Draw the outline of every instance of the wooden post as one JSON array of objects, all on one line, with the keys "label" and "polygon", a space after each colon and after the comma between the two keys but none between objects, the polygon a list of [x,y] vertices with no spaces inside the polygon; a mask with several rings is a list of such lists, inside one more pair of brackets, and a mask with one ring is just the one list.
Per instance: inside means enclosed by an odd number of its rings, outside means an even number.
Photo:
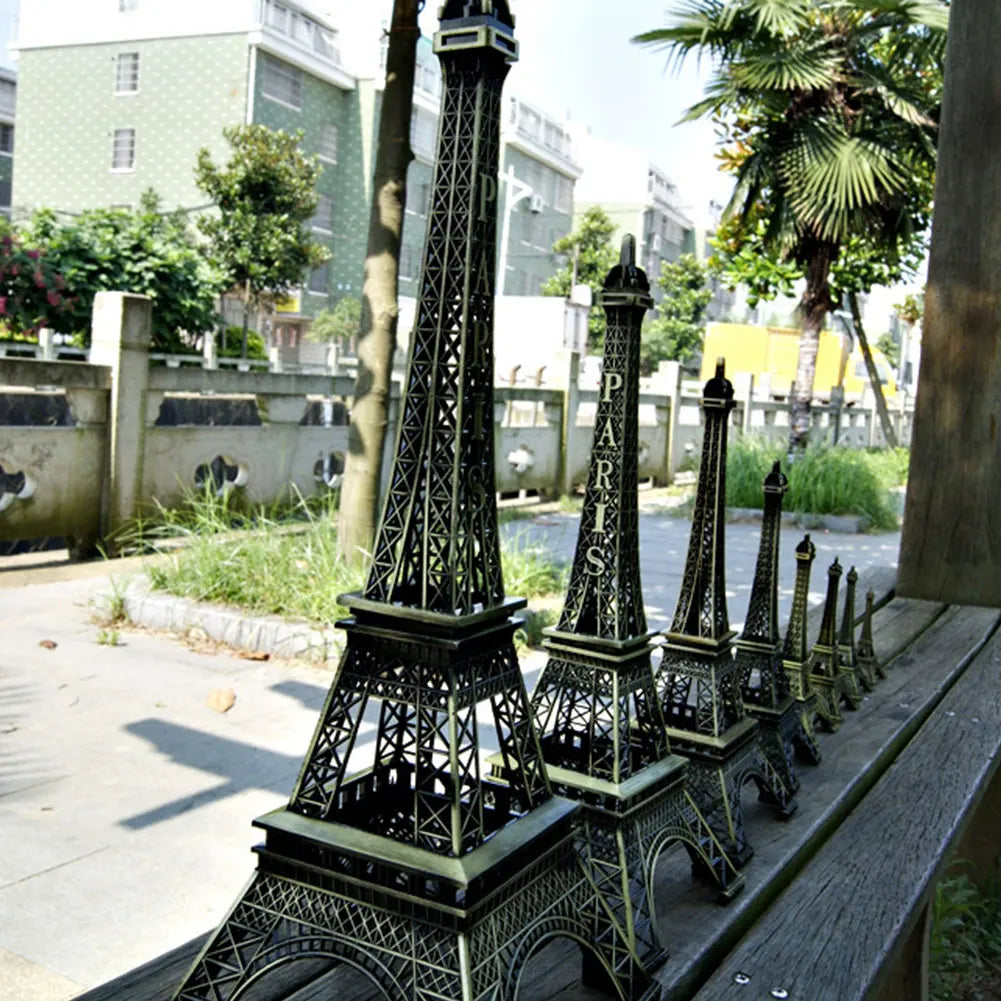
[{"label": "wooden post", "polygon": [[1001,63],[997,59],[996,40],[1001,32],[1001,6],[989,0],[955,0],[951,7],[935,201],[920,370],[913,433],[909,482],[899,560],[898,595],[950,602],[1001,607],[1001,425],[1001,134]]}]

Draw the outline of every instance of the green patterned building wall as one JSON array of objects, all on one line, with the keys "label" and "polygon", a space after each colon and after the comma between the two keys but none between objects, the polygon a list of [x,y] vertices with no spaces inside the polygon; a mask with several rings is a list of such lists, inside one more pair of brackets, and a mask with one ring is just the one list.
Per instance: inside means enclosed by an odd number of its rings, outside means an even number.
[{"label": "green patterned building wall", "polygon": [[[224,35],[22,50],[19,65],[17,154],[13,182],[13,212],[17,219],[42,206],[70,212],[113,205],[137,205],[142,191],[153,186],[169,208],[203,206],[206,197],[195,187],[193,170],[198,149],[207,145],[217,160],[226,158],[228,148],[221,133],[223,126],[245,121],[248,86],[248,51],[245,35]],[[115,62],[119,53],[139,53],[138,91],[115,95]],[[135,128],[135,169],[112,171],[113,131]]]},{"label": "green patterned building wall", "polygon": [[253,112],[253,121],[288,132],[303,131],[303,148],[310,154],[321,154],[324,125],[336,127],[336,162],[321,157],[322,172],[317,187],[318,192],[333,201],[329,226],[324,222],[314,232],[315,239],[330,248],[332,257],[326,268],[326,290],[320,293],[318,281],[311,292],[308,281],[301,298],[302,314],[312,316],[344,296],[361,297],[362,275],[367,235],[370,183],[366,175],[363,129],[371,126],[362,119],[362,105],[358,90],[345,90],[305,72],[301,76],[300,108],[266,96],[266,63],[278,58],[258,51]]}]

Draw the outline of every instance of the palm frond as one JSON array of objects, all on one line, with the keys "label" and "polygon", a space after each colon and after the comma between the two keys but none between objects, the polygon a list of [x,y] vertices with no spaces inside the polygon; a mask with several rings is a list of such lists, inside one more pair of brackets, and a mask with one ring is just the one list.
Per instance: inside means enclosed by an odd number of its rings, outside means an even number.
[{"label": "palm frond", "polygon": [[722,17],[722,24],[732,32],[739,24],[742,19],[749,19],[753,21],[755,32],[780,37],[794,35],[800,31],[807,25],[812,5],[804,0],[733,0],[725,5]]},{"label": "palm frond", "polygon": [[831,51],[825,40],[804,46],[777,48],[773,47],[747,56],[740,61],[731,64],[730,72],[736,84],[741,87],[754,90],[775,89],[786,91],[799,90],[820,90],[831,86],[836,81],[840,58]]},{"label": "palm frond", "polygon": [[902,193],[907,187],[907,177],[893,151],[876,139],[847,134],[839,125],[823,122],[810,122],[799,131],[798,141],[787,150],[783,158],[780,173],[792,207],[799,218],[823,239],[840,240],[848,236],[861,215],[877,209]]}]

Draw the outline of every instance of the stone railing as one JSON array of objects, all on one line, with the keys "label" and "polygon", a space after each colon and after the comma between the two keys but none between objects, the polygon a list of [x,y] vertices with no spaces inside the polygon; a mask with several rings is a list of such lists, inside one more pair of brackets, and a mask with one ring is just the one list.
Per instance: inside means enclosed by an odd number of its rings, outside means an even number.
[{"label": "stone railing", "polygon": [[[52,360],[63,350],[44,334],[39,345],[17,343],[17,351],[33,358],[0,355],[0,541],[62,536],[83,551],[152,504],[176,505],[190,489],[210,482],[218,492],[238,490],[251,502],[269,504],[299,493],[306,497],[338,487],[347,452],[354,369],[332,356],[334,367],[284,368],[277,353],[266,363],[216,359],[210,347],[204,356],[150,354],[150,304],[142,297],[105,292],[96,302],[90,363]],[[537,491],[554,497],[584,482],[592,439],[597,390],[504,385],[495,389],[495,488],[503,494]],[[667,364],[640,391],[639,477],[660,484],[669,483],[680,468],[694,468],[702,440],[698,384],[681,378],[677,364]],[[860,447],[883,444],[872,406],[840,405],[834,392],[833,401],[813,406],[814,439]],[[789,403],[761,397],[749,379],[737,379],[733,428],[784,443],[788,437]],[[382,477],[387,478],[397,424],[399,386],[394,383]],[[891,409],[901,443],[909,444],[912,407]]]},{"label": "stone railing", "polygon": [[[154,503],[176,506],[191,489],[209,487],[217,492],[240,491],[249,502],[266,504],[310,496],[338,487],[349,445],[348,412],[354,380],[347,376],[285,374],[150,365],[151,311],[148,298],[118,293],[101,293],[96,299],[89,363],[0,357],[0,541],[61,536],[83,553]],[[394,386],[387,449],[391,448],[399,393]]]}]

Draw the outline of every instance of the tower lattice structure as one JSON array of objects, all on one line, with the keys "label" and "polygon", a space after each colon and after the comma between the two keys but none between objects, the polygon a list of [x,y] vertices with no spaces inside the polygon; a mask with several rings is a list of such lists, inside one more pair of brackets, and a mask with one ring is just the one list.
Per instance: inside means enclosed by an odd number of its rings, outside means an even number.
[{"label": "tower lattice structure", "polygon": [[[255,876],[198,958],[175,996],[180,1001],[229,1001],[275,967],[301,957],[347,964],[365,972],[386,999],[504,1001],[516,997],[521,971],[532,952],[554,934],[590,944],[592,895],[573,843],[578,806],[551,793],[513,642],[521,600],[505,599],[500,564],[494,482],[492,379],[497,177],[502,82],[517,51],[507,0],[447,0],[434,46],[442,65],[444,85],[429,231],[399,435],[384,513],[365,590],[341,599],[351,611],[345,649],[288,805],[254,821],[266,834]],[[493,723],[507,781],[493,780],[480,756],[481,717]],[[366,708],[378,705],[374,741],[359,738]],[[611,962],[595,953],[591,962],[611,979]]]},{"label": "tower lattice structure", "polygon": [[728,419],[734,405],[732,384],[725,377],[723,359],[718,360],[714,377],[705,384],[702,401],[704,431],[698,484],[688,551],[680,594],[671,629],[665,634],[662,659],[656,676],[659,695],[672,747],[689,759],[689,789],[732,860],[740,866],[754,854],[745,834],[740,793],[746,781],[753,779],[758,786],[760,799],[772,803],[785,818],[795,810],[795,801],[761,747],[758,721],[744,712],[738,667],[732,654],[734,630],[730,630],[725,592],[725,492]]},{"label": "tower lattice structure", "polygon": [[853,668],[845,669],[838,640],[837,617],[837,603],[840,580],[843,570],[836,557],[828,570],[828,581],[822,620],[817,640],[810,654],[809,673],[811,683],[818,696],[818,715],[823,724],[833,732],[840,728],[844,720],[842,709],[843,704],[850,708],[857,708],[861,698]]},{"label": "tower lattice structure", "polygon": [[547,630],[548,659],[531,699],[551,782],[559,793],[586,803],[577,843],[597,892],[593,935],[605,953],[615,955],[615,971],[629,998],[638,998],[649,984],[649,972],[664,955],[662,937],[657,933],[652,882],[657,856],[672,841],[685,845],[697,870],[712,875],[725,899],[732,897],[744,884],[685,787],[686,761],[670,752],[653,678],[651,651],[640,580],[637,489],[639,358],[640,325],[652,303],[646,274],[635,266],[635,240],[625,237],[620,262],[609,274],[597,299],[607,316],[603,363],[588,476],[569,589],[556,629]]},{"label": "tower lattice structure", "polygon": [[799,756],[812,764],[820,764],[821,754],[814,724],[819,714],[819,698],[811,683],[809,671],[810,661],[810,647],[807,635],[809,587],[812,565],[816,556],[816,547],[807,533],[795,549],[796,571],[792,607],[782,654],[782,664],[790,685],[800,726],[795,743]]},{"label": "tower lattice structure", "polygon": [[841,623],[838,636],[841,670],[850,672],[854,680],[850,682],[858,696],[858,702],[861,703],[861,688],[871,692],[875,686],[875,676],[868,670],[868,664],[858,657],[855,638],[857,571],[853,565],[846,576],[846,590]]},{"label": "tower lattice structure", "polygon": [[788,489],[788,480],[781,471],[780,462],[776,462],[763,482],[764,504],[758,556],[744,628],[736,643],[736,663],[741,683],[741,692],[746,712],[759,721],[761,745],[770,763],[789,792],[797,792],[800,783],[795,769],[796,746],[808,741],[786,671],[783,667],[783,647],[778,625],[778,578],[780,533],[783,498]]},{"label": "tower lattice structure", "polygon": [[872,623],[874,599],[874,594],[872,590],[868,590],[866,596],[865,610],[856,651],[856,658],[860,674],[874,684],[877,678],[887,678],[886,668],[880,663],[875,654],[872,631]]}]

